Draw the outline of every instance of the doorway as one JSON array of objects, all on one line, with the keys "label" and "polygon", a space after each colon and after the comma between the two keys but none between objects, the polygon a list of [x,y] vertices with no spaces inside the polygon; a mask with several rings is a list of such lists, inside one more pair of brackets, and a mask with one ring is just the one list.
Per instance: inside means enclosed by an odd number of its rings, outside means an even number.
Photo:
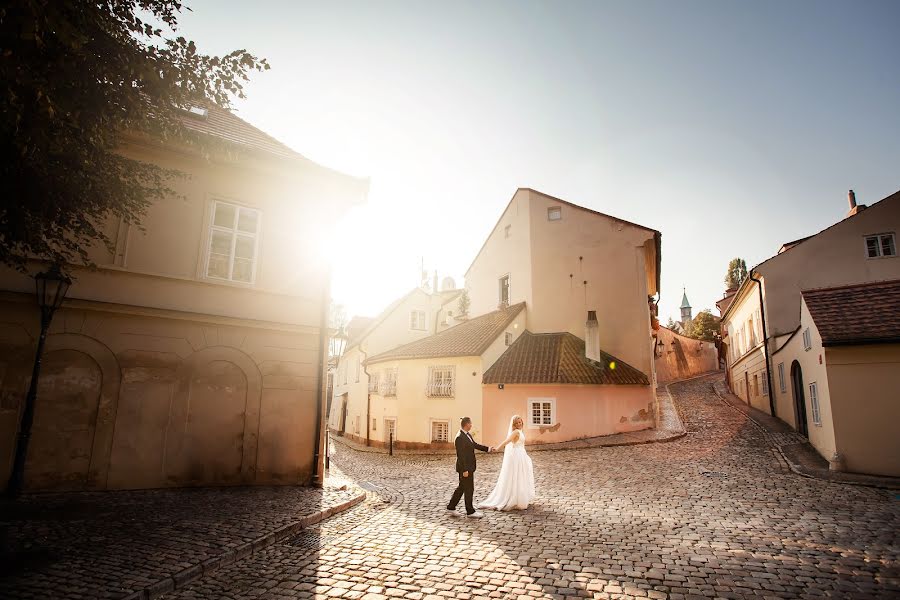
[{"label": "doorway", "polygon": [[802,370],[799,362],[795,360],[792,364],[791,369],[791,377],[795,411],[795,415],[797,426],[796,428],[799,433],[808,438],[808,431]]},{"label": "doorway", "polygon": [[339,429],[341,437],[346,433],[346,425],[348,410],[348,393],[341,394],[341,398],[340,428]]},{"label": "doorway", "polygon": [[749,372],[745,371],[745,382],[744,389],[745,391],[747,404],[749,405],[751,404],[750,397]]}]

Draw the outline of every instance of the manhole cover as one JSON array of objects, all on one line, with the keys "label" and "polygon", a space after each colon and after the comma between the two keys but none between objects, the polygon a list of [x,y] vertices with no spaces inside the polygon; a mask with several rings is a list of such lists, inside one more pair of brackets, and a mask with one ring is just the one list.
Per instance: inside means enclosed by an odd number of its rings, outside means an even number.
[{"label": "manhole cover", "polygon": [[708,477],[720,478],[724,478],[727,477],[727,473],[716,471],[702,471],[701,474]]}]

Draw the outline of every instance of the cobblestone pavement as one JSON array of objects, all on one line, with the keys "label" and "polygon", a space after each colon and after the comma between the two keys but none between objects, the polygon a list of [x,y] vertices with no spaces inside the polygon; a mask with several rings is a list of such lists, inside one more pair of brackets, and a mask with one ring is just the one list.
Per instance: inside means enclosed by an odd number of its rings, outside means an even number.
[{"label": "cobblestone pavement", "polygon": [[17,502],[0,504],[0,597],[5,600],[59,598],[76,599],[119,598],[157,583],[161,580],[212,557],[218,557],[304,516],[349,500],[358,490],[321,489],[288,487],[191,489],[29,495]]},{"label": "cobblestone pavement", "polygon": [[[351,600],[538,597],[649,598],[757,597],[774,598],[884,598],[900,596],[898,533],[900,501],[893,492],[803,478],[790,472],[778,453],[766,444],[763,432],[739,412],[727,407],[712,391],[712,379],[707,378],[670,386],[686,422],[688,435],[670,443],[533,453],[539,497],[528,511],[489,513],[481,521],[448,516],[445,505],[456,482],[452,462],[443,456],[387,456],[339,448],[333,463],[364,486],[377,489],[365,503],[231,567],[218,570],[166,598],[341,598]],[[475,498],[486,496],[498,471],[500,456],[479,456]]]}]

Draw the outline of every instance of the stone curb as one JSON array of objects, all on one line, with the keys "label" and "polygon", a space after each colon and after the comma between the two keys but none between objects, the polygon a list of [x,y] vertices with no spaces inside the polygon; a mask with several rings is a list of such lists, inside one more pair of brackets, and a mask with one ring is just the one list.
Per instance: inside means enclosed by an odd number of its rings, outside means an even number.
[{"label": "stone curb", "polygon": [[714,384],[712,389],[720,401],[731,409],[744,415],[762,432],[768,444],[778,452],[784,462],[793,473],[806,478],[835,484],[868,487],[895,491],[900,488],[900,482],[895,483],[874,481],[857,481],[837,479],[822,477],[817,470],[810,469],[794,461],[785,453],[780,445],[776,443],[767,427],[759,421],[753,417],[751,413],[743,411],[724,398]]},{"label": "stone curb", "polygon": [[184,587],[218,568],[232,564],[317,523],[360,504],[368,496],[363,492],[342,503],[302,517],[298,520],[271,531],[251,541],[226,550],[215,556],[207,559],[151,584],[122,598],[121,600],[153,600],[165,594]]}]

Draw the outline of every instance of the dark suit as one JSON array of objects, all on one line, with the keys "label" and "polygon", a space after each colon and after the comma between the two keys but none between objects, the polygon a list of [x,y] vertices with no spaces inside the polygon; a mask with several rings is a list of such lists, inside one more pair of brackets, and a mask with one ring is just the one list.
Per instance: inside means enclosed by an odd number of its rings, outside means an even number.
[{"label": "dark suit", "polygon": [[[454,511],[461,497],[464,496],[467,515],[476,512],[473,505],[474,483],[474,474],[476,467],[475,449],[485,452],[489,451],[488,447],[475,442],[467,432],[460,430],[455,439],[455,443],[457,458],[456,467],[459,477],[459,484],[453,494],[447,508]],[[468,477],[463,477],[464,472],[468,473]]]}]

